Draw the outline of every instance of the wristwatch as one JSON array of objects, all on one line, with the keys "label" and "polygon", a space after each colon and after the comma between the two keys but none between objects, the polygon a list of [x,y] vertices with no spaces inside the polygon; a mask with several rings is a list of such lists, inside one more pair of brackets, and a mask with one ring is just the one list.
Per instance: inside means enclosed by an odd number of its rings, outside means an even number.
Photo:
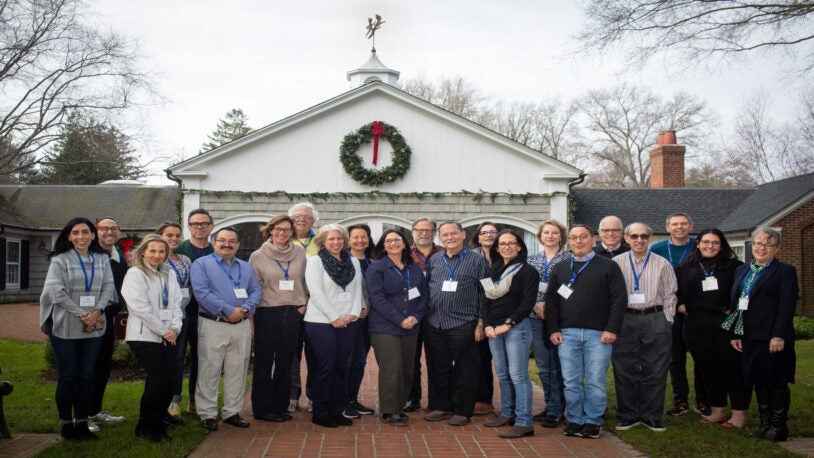
[{"label": "wristwatch", "polygon": [[510,328],[516,325],[517,323],[509,318],[507,318],[504,322],[503,324],[509,326]]}]

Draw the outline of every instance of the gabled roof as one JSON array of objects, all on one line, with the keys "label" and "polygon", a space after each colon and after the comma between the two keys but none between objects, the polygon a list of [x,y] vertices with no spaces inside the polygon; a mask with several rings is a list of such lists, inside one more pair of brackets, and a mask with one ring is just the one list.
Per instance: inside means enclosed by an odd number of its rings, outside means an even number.
[{"label": "gabled roof", "polygon": [[74,217],[85,216],[94,221],[96,217],[110,216],[116,219],[123,231],[139,231],[152,230],[166,220],[177,221],[176,201],[177,197],[177,187],[171,186],[113,185],[59,185],[27,186],[1,185],[0,190],[0,224],[24,229],[49,231],[61,229],[67,221]]},{"label": "gabled roof", "polygon": [[742,201],[738,208],[734,209],[719,227],[723,231],[750,229],[763,225],[770,224],[781,217],[792,206],[801,199],[814,197],[814,173],[811,173],[759,185],[750,196]]}]

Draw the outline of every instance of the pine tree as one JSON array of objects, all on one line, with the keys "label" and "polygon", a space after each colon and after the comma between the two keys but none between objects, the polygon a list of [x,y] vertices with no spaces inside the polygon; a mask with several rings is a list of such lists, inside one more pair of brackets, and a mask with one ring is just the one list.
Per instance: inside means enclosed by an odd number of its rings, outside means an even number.
[{"label": "pine tree", "polygon": [[248,118],[241,109],[237,108],[228,111],[224,119],[219,120],[216,130],[208,136],[209,141],[204,143],[200,152],[200,154],[240,138],[251,132],[252,128],[248,126]]}]

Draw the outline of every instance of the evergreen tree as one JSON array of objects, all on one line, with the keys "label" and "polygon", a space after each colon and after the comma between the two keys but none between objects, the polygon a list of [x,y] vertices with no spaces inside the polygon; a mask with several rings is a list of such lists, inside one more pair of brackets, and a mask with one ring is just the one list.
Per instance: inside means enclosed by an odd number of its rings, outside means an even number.
[{"label": "evergreen tree", "polygon": [[216,130],[208,136],[209,141],[204,143],[199,153],[203,153],[244,136],[250,132],[252,128],[248,126],[248,118],[241,109],[233,109],[226,113],[225,118],[219,120]]},{"label": "evergreen tree", "polygon": [[134,180],[144,177],[144,172],[134,152],[130,146],[128,137],[113,126],[99,122],[91,117],[86,117],[78,113],[72,113],[68,121],[61,129],[60,136],[52,150],[45,154],[41,164],[41,182],[47,184],[93,185],[109,180],[127,179]]}]

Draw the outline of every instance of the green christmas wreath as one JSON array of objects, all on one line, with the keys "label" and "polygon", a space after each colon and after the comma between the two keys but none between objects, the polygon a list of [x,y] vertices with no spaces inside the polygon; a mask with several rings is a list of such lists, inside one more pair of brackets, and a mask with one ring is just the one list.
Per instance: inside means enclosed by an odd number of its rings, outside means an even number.
[{"label": "green christmas wreath", "polygon": [[[411,150],[397,128],[384,122],[374,121],[345,136],[340,148],[340,160],[345,171],[356,181],[364,185],[377,186],[403,178],[410,166]],[[393,149],[393,161],[391,165],[379,170],[367,169],[362,164],[362,158],[356,153],[362,145],[374,141],[374,162],[377,155],[377,149],[378,137],[386,139]]]}]

